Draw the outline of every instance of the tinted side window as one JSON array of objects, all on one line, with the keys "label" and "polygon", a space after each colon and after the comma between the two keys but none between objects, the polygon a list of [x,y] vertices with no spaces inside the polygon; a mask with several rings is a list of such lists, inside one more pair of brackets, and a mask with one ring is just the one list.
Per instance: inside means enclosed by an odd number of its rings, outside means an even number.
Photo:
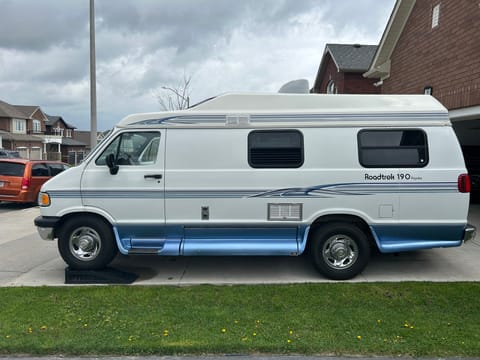
[{"label": "tinted side window", "polygon": [[63,164],[48,164],[49,168],[50,168],[51,176],[54,176],[60,173],[65,170],[65,168]]},{"label": "tinted side window", "polygon": [[303,137],[302,133],[296,130],[257,130],[250,133],[248,137],[248,160],[251,167],[256,168],[297,168],[303,165],[304,157]]},{"label": "tinted side window", "polygon": [[121,134],[112,141],[96,161],[96,165],[106,165],[106,157],[113,153],[116,164],[118,165],[143,165],[155,163],[158,154],[160,139],[160,133],[156,132],[127,132]]},{"label": "tinted side window", "polygon": [[38,164],[34,164],[32,167],[32,177],[49,176],[50,176],[49,170],[46,164],[42,163]]},{"label": "tinted side window", "polygon": [[24,174],[25,165],[24,164],[14,163],[4,162],[0,162],[0,175],[22,177]]},{"label": "tinted side window", "polygon": [[358,133],[359,160],[362,166],[371,168],[382,167],[423,167],[427,165],[428,161],[428,150],[426,134],[422,130],[414,129],[394,129],[390,130],[363,130]]}]

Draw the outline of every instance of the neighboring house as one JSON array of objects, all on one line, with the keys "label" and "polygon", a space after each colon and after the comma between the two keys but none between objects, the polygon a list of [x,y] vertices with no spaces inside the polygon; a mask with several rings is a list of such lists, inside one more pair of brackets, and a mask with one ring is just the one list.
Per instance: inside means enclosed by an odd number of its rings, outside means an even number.
[{"label": "neighboring house", "polygon": [[[91,141],[90,136],[91,132],[89,131],[84,131],[76,130],[74,135],[75,139],[85,144],[86,146],[86,151],[87,155],[91,150],[90,139]],[[97,144],[101,143],[106,136],[110,133],[110,130],[102,132],[97,132]]]},{"label": "neighboring house", "polygon": [[[43,114],[38,106],[17,106],[9,104],[0,100],[0,127],[1,147],[10,150],[18,150],[20,154],[23,158],[38,159],[42,159],[42,139],[32,134],[42,133],[42,118]],[[40,131],[36,132],[33,131],[34,128]]]},{"label": "neighboring house", "polygon": [[[480,9],[478,1],[464,0],[397,0],[370,68],[364,75],[369,78],[380,78],[383,83],[382,94],[431,94],[449,109],[452,122],[463,149],[470,174],[480,174],[480,43],[479,39],[480,29]],[[480,188],[480,176],[474,176],[474,186]]]},{"label": "neighboring house", "polygon": [[59,160],[74,165],[76,165],[82,161],[86,154],[86,144],[73,138],[75,135],[75,127],[67,122],[60,116],[56,116],[46,115],[47,119],[46,124],[46,129],[44,137],[44,147],[48,160]]},{"label": "neighboring house", "polygon": [[46,115],[39,106],[15,105],[0,101],[0,147],[5,149],[18,151],[23,158],[40,160],[38,159],[60,160],[68,163],[74,165],[78,164],[83,158],[86,152],[86,144],[74,139],[74,133],[75,127],[65,122],[62,117]]},{"label": "neighboring house", "polygon": [[369,69],[372,60],[377,48],[375,45],[345,44],[327,44],[317,73],[314,85],[310,92],[315,93],[340,94],[376,94],[381,91],[376,85],[377,79],[364,78],[362,74]]}]

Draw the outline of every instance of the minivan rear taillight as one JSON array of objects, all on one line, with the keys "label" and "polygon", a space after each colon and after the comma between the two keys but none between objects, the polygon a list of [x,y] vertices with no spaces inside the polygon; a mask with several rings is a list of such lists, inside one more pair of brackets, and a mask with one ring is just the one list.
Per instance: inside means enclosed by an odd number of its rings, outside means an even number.
[{"label": "minivan rear taillight", "polygon": [[21,187],[22,190],[27,190],[28,188],[31,184],[31,180],[26,178],[22,178]]},{"label": "minivan rear taillight", "polygon": [[462,193],[469,193],[471,189],[471,185],[469,175],[467,174],[460,174],[458,178],[458,191]]}]

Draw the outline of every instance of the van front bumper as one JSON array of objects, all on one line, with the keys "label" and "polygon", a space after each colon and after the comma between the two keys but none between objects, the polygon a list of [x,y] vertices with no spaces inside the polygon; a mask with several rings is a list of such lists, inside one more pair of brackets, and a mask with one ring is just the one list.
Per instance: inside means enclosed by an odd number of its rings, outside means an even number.
[{"label": "van front bumper", "polygon": [[61,218],[57,217],[49,217],[39,216],[34,219],[34,223],[37,228],[37,231],[42,239],[45,240],[53,240],[55,237],[55,228],[56,226],[59,222]]},{"label": "van front bumper", "polygon": [[465,227],[463,242],[466,242],[474,239],[476,235],[476,227],[470,224],[467,224],[466,229]]}]

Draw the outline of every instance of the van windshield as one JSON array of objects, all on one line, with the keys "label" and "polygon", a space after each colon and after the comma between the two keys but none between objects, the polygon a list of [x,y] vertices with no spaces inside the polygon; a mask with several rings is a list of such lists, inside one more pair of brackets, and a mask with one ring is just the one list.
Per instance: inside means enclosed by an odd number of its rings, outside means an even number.
[{"label": "van windshield", "polygon": [[0,175],[6,176],[10,176],[23,177],[25,165],[24,164],[16,163],[4,162],[0,162]]}]

